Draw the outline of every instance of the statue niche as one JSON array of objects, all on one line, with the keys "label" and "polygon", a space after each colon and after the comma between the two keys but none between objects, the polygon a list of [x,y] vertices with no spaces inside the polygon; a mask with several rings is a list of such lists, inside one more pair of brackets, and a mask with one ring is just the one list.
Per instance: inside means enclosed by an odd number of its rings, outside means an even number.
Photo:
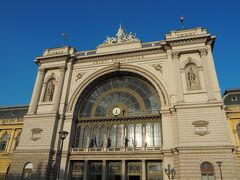
[{"label": "statue niche", "polygon": [[51,102],[53,100],[56,83],[56,80],[52,78],[52,79],[49,80],[46,87],[44,99],[44,102]]},{"label": "statue niche", "polygon": [[187,90],[197,90],[201,89],[200,87],[200,83],[199,78],[198,69],[196,65],[192,63],[190,63],[186,65],[185,68],[185,73],[187,85]]}]

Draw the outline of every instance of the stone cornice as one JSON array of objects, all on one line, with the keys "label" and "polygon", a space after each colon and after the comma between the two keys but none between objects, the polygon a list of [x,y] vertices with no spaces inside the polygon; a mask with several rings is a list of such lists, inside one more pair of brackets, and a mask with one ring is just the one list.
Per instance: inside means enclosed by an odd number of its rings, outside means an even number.
[{"label": "stone cornice", "polygon": [[56,62],[57,60],[57,62],[62,61],[66,61],[68,62],[71,58],[72,56],[70,54],[66,53],[65,54],[57,55],[46,56],[36,57],[35,62],[36,64],[40,65],[46,63]]},{"label": "stone cornice", "polygon": [[240,110],[231,110],[233,111],[229,110],[231,111],[227,110],[226,109],[226,114],[228,118],[236,118],[240,119]]},{"label": "stone cornice", "polygon": [[75,63],[89,62],[101,60],[105,60],[119,57],[123,58],[124,57],[134,56],[145,55],[156,53],[165,53],[165,51],[162,47],[158,46],[159,47],[144,48],[135,50],[127,51],[116,52],[100,54],[97,54],[85,56],[77,56],[77,62]]}]

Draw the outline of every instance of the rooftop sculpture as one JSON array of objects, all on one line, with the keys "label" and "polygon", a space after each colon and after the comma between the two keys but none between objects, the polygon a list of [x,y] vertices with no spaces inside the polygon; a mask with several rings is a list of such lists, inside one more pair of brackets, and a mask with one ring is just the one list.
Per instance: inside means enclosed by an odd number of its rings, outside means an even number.
[{"label": "rooftop sculpture", "polygon": [[120,24],[120,26],[115,36],[116,37],[108,37],[108,35],[106,39],[103,43],[103,45],[106,45],[111,44],[124,42],[128,41],[137,40],[136,35],[137,34],[133,35],[133,34],[131,31],[128,35],[125,31],[124,29]]}]

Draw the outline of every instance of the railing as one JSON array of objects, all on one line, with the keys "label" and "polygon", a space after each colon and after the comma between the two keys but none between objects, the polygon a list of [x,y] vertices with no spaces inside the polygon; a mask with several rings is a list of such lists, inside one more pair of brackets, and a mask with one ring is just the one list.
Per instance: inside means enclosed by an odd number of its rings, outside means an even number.
[{"label": "railing", "polygon": [[77,53],[77,55],[82,56],[92,55],[96,54],[96,50],[92,50],[88,51],[84,51]]},{"label": "railing", "polygon": [[146,48],[150,47],[161,46],[161,41],[157,41],[159,42],[152,42],[142,43],[142,48]]},{"label": "railing", "polygon": [[23,122],[23,118],[15,118],[9,119],[3,118],[5,119],[0,119],[0,124],[7,124],[18,123]]},{"label": "railing", "polygon": [[88,153],[86,152],[129,152],[136,151],[140,152],[147,151],[162,151],[162,148],[160,147],[125,147],[127,148],[123,147],[113,147],[103,148],[99,147],[97,148],[72,148],[71,151],[73,153],[84,152]]}]

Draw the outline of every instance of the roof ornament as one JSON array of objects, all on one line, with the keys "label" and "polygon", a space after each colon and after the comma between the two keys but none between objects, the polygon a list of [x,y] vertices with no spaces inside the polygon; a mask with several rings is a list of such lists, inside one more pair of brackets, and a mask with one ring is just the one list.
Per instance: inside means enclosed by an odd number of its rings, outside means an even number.
[{"label": "roof ornament", "polygon": [[108,35],[106,39],[103,43],[103,45],[111,44],[120,43],[124,42],[129,41],[137,40],[136,36],[136,32],[133,36],[133,33],[131,32],[128,34],[126,33],[124,29],[121,25],[122,24],[120,24],[119,28],[115,36],[113,37],[108,37]]}]

